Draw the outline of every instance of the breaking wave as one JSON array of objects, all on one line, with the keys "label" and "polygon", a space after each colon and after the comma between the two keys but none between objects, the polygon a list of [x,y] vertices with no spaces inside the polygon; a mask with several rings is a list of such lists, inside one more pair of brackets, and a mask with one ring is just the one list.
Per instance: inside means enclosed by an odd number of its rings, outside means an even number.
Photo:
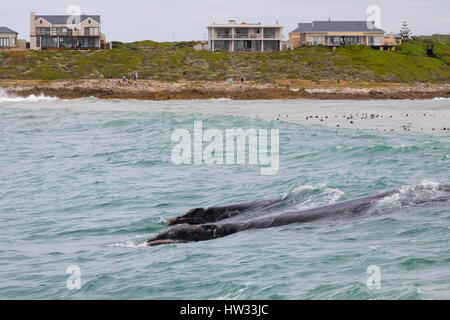
[{"label": "breaking wave", "polygon": [[[437,182],[429,180],[423,180],[420,184],[412,186],[404,186],[397,189],[391,194],[378,200],[374,200],[366,211],[366,213],[380,213],[413,205],[418,205],[433,202],[440,202],[450,200],[450,186],[441,184]],[[281,213],[287,210],[305,210],[328,205],[331,205],[343,200],[344,192],[336,188],[327,187],[324,183],[317,185],[305,185],[294,188],[292,191],[284,193],[279,204],[270,207],[268,213],[263,215]]]},{"label": "breaking wave", "polygon": [[394,209],[409,205],[438,201],[447,201],[450,197],[450,189],[446,186],[441,185],[437,182],[429,180],[424,180],[421,184],[413,186],[404,186],[400,188],[393,194],[376,201],[374,204],[374,209]]},{"label": "breaking wave", "polygon": [[318,185],[305,185],[294,188],[291,192],[283,194],[282,199],[285,200],[290,200],[295,203],[293,203],[293,207],[297,209],[305,209],[313,207],[322,205],[333,204],[340,200],[344,193],[344,192],[336,188],[330,188],[325,185],[327,184],[320,184]]},{"label": "breaking wave", "polygon": [[49,97],[42,94],[38,96],[34,95],[32,95],[25,97],[20,97],[8,94],[7,92],[2,89],[0,89],[0,103],[5,102],[42,102],[55,101],[59,99],[55,97]]},{"label": "breaking wave", "polygon": [[143,242],[139,243],[136,243],[130,240],[128,240],[124,242],[119,242],[109,245],[110,247],[119,248],[135,248],[146,247],[144,243]]}]

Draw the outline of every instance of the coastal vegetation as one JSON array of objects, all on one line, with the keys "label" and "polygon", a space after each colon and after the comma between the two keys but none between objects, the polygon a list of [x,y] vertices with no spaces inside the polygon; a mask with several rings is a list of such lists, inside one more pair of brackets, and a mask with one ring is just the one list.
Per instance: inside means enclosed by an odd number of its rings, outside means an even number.
[{"label": "coastal vegetation", "polygon": [[[310,47],[301,47],[291,51],[264,53],[238,53],[197,51],[193,49],[195,42],[167,42],[161,43],[150,41],[127,43],[113,42],[113,50],[91,51],[29,51],[0,51],[0,79],[29,80],[67,80],[108,78],[119,79],[125,76],[129,79],[133,73],[138,72],[140,79],[147,79],[173,82],[181,80],[201,80],[222,81],[229,77],[238,78],[242,77],[264,83],[269,83],[279,79],[307,79],[313,81],[324,79],[336,80],[410,83],[415,82],[428,82],[437,83],[450,81],[450,42],[440,39],[439,43],[435,37],[418,37],[413,41],[404,42],[393,51],[380,51],[364,46],[344,46],[333,51],[320,46]],[[428,51],[432,43],[432,56]]]}]

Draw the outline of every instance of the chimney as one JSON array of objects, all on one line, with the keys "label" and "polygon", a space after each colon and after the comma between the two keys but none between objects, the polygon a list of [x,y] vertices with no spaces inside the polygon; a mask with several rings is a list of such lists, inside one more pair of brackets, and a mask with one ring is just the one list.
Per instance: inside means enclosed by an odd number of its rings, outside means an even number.
[{"label": "chimney", "polygon": [[34,29],[35,23],[35,12],[31,12],[30,15],[30,36],[34,36],[36,35],[35,32],[35,27]]},{"label": "chimney", "polygon": [[328,22],[331,22],[331,17],[329,17]]}]

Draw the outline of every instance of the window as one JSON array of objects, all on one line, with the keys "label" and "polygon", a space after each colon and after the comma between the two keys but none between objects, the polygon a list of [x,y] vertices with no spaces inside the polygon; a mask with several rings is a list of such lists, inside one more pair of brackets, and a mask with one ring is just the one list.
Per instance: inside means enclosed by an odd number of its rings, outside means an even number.
[{"label": "window", "polygon": [[253,52],[257,51],[261,51],[261,42],[263,41],[253,40],[243,40],[245,41],[239,40],[241,41],[237,40],[234,43],[234,51],[249,51]]},{"label": "window", "polygon": [[52,29],[52,35],[54,36],[61,35],[65,36],[68,35],[72,35],[72,30],[68,28],[64,27],[55,27],[53,28]]},{"label": "window", "polygon": [[236,37],[239,38],[248,38],[248,29],[246,28],[237,28],[236,31]]},{"label": "window", "polygon": [[339,36],[331,36],[330,39],[330,45],[335,46],[339,46],[341,43],[341,37]]},{"label": "window", "polygon": [[42,48],[57,48],[58,46],[57,38],[55,37],[42,37],[41,41],[42,43]]},{"label": "window", "polygon": [[276,29],[274,28],[265,28],[263,32],[264,32],[264,38],[275,38],[276,36]]},{"label": "window", "polygon": [[309,39],[310,44],[313,45],[320,45],[318,44],[324,45],[324,36],[310,36]]},{"label": "window", "polygon": [[85,37],[79,39],[80,43],[80,48],[99,48],[99,38],[93,38]]},{"label": "window", "polygon": [[382,44],[382,37],[380,36],[369,36],[368,39],[368,45],[373,46],[381,46]]},{"label": "window", "polygon": [[41,40],[40,42],[41,38],[39,37],[37,37],[36,40],[36,47],[39,47],[37,48],[41,47]]},{"label": "window", "polygon": [[98,36],[99,34],[99,28],[97,27],[85,27],[84,35],[87,36]]},{"label": "window", "polygon": [[78,43],[77,38],[71,37],[60,37],[59,40],[59,47],[62,48],[74,48],[78,47]]},{"label": "window", "polygon": [[343,37],[343,44],[348,45],[356,45],[363,44],[363,37],[361,36],[347,36]]},{"label": "window", "polygon": [[220,50],[229,51],[231,46],[230,41],[226,40],[215,40],[214,43],[214,50]]},{"label": "window", "polygon": [[279,51],[280,49],[280,41],[278,40],[264,40],[264,51],[268,52],[273,51]]},{"label": "window", "polygon": [[10,38],[0,38],[0,47],[9,47],[10,42]]},{"label": "window", "polygon": [[36,30],[36,34],[39,35],[50,35],[50,27],[37,27]]},{"label": "window", "polygon": [[227,28],[217,28],[217,38],[231,38],[231,29]]}]

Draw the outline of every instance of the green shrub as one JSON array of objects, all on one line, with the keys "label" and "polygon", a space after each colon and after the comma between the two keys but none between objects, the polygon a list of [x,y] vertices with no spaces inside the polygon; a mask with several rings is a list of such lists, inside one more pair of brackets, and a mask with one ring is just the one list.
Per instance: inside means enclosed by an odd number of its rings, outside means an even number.
[{"label": "green shrub", "polygon": [[333,51],[322,46],[300,47],[290,51],[255,53],[231,53],[219,50],[215,52],[193,50],[196,42],[159,42],[146,40],[130,43],[113,42],[113,50],[91,51],[12,51],[0,52],[0,79],[41,79],[45,80],[94,78],[102,75],[107,78],[119,78],[130,75],[134,72],[140,72],[140,79],[151,79],[167,81],[177,81],[181,79],[198,80],[216,80],[223,81],[227,77],[239,77],[244,76],[248,79],[269,82],[279,78],[332,79],[352,79],[370,81],[389,81],[402,82],[425,81],[450,81],[450,43],[434,42],[434,59],[427,56],[427,41],[410,41],[399,46],[396,51],[379,51],[366,46],[344,46]]}]

